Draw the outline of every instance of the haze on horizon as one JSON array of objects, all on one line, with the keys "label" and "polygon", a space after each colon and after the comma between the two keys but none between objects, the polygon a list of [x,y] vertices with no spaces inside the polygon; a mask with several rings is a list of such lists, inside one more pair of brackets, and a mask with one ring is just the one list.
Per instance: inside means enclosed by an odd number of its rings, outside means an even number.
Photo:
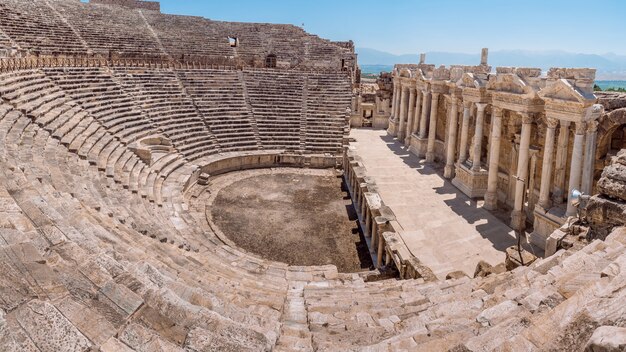
[{"label": "haze on horizon", "polygon": [[626,1],[618,0],[591,1],[575,0],[536,0],[514,1],[478,0],[443,0],[435,1],[413,0],[397,0],[386,2],[371,0],[327,0],[305,1],[281,0],[264,1],[252,0],[217,1],[189,0],[161,0],[162,12],[166,13],[201,16],[216,20],[251,22],[285,23],[303,26],[309,32],[331,40],[353,40],[357,47],[374,49],[398,55],[425,52],[479,53],[484,46],[494,50],[562,51],[574,53],[626,55],[626,41],[622,38],[626,31]]}]

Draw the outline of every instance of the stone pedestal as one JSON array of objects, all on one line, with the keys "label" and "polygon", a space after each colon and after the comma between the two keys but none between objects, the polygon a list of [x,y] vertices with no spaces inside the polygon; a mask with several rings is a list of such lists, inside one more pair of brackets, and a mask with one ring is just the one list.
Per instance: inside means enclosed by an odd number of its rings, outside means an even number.
[{"label": "stone pedestal", "polygon": [[546,248],[546,242],[549,237],[554,231],[562,226],[566,221],[564,208],[553,208],[547,211],[537,204],[534,211],[534,229],[530,236],[530,242],[545,250]]},{"label": "stone pedestal", "polygon": [[410,138],[409,151],[420,158],[424,158],[426,153],[428,140],[427,138],[421,138],[414,134],[410,136]]},{"label": "stone pedestal", "polygon": [[452,182],[458,189],[470,198],[480,198],[484,197],[487,190],[488,178],[488,172],[485,170],[474,171],[465,164],[457,164],[456,167],[455,177]]},{"label": "stone pedestal", "polygon": [[505,263],[507,271],[511,271],[518,267],[523,266],[528,266],[534,262],[538,258],[531,253],[523,249],[519,252],[517,246],[513,246],[506,249],[506,256]]}]

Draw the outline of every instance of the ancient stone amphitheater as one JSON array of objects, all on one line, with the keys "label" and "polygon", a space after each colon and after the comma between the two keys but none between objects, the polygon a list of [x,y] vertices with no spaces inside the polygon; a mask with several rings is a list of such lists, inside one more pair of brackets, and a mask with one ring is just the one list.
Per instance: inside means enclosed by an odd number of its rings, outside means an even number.
[{"label": "ancient stone amphitheater", "polygon": [[[158,3],[133,0],[93,0],[88,4],[75,0],[0,0],[0,351],[363,351],[446,351],[623,350],[626,321],[626,231],[624,225],[624,155],[617,157],[597,186],[602,193],[590,199],[589,222],[565,228],[555,254],[508,271],[483,264],[474,279],[462,274],[441,278],[400,246],[392,208],[384,206],[353,148],[348,148],[351,111],[358,111],[358,69],[352,42],[330,42],[290,25],[220,22],[197,17],[160,14]],[[300,265],[271,260],[242,248],[216,225],[221,212],[218,190],[256,173],[325,176],[342,171],[359,219],[374,265],[352,272],[339,272],[335,264]],[[577,239],[595,226],[603,232],[602,239],[563,241],[567,234]],[[622,106],[612,106],[606,119],[616,118]],[[241,215],[256,212],[253,206],[241,210]]]}]

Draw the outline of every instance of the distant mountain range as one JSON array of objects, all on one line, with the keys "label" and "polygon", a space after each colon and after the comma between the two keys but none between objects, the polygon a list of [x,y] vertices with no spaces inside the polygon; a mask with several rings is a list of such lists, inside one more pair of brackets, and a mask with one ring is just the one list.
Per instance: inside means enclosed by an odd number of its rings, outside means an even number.
[{"label": "distant mountain range", "polygon": [[[545,71],[551,67],[585,67],[597,69],[597,79],[610,80],[626,79],[626,56],[611,53],[602,55],[573,53],[561,51],[535,51],[513,50],[503,50],[499,51],[490,51],[489,56],[489,64],[493,67],[502,66],[535,67],[541,68]],[[392,65],[396,63],[419,63],[419,54],[394,55],[390,53],[369,48],[357,48],[359,65]],[[480,53],[472,54],[445,52],[426,52],[426,62],[431,64],[444,65],[458,64],[463,65],[478,65],[480,61]]]}]

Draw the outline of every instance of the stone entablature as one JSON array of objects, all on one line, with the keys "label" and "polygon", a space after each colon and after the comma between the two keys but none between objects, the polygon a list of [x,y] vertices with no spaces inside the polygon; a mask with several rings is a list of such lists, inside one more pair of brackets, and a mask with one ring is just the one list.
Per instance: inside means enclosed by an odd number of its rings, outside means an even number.
[{"label": "stone entablature", "polygon": [[496,67],[495,74],[487,63],[487,52],[485,48],[479,66],[454,65],[449,67],[426,65],[423,56],[419,65],[396,65],[393,72],[394,86],[389,132],[427,162],[440,161],[445,162],[444,177],[449,178],[464,193],[471,197],[485,197],[485,208],[492,210],[502,208],[511,210],[511,226],[515,229],[523,230],[528,222],[535,224],[534,242],[542,247],[548,235],[576,210],[565,202],[572,189],[579,189],[586,193],[593,192],[597,130],[597,121],[603,110],[593,92],[595,69],[551,68],[544,77],[540,68]]}]

